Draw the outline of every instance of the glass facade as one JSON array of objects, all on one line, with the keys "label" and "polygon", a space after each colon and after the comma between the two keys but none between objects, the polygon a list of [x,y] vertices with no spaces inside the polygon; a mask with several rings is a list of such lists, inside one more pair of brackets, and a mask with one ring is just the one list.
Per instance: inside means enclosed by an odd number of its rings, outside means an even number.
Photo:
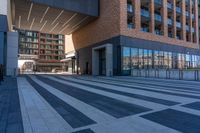
[{"label": "glass facade", "polygon": [[143,49],[137,48],[123,47],[122,50],[122,74],[127,75],[131,73],[131,69],[200,69],[200,55],[194,55],[187,53],[187,54],[171,52],[155,50]]}]

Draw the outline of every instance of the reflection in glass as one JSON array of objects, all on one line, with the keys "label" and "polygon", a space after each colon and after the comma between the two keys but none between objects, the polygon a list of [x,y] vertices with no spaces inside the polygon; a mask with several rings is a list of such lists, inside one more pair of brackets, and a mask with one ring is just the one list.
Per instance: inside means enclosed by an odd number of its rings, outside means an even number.
[{"label": "reflection in glass", "polygon": [[158,69],[198,69],[196,68],[200,69],[200,56],[187,54],[179,53],[154,50],[143,49],[135,48],[123,47],[122,54],[122,68],[123,72],[125,75],[130,74],[132,68],[133,69],[153,69],[151,68]]},{"label": "reflection in glass", "polygon": [[134,69],[138,69],[139,68],[138,65],[139,67],[139,63],[138,60],[139,62],[138,58],[139,60],[138,55],[138,49],[136,48],[131,48],[131,68]]},{"label": "reflection in glass", "polygon": [[130,72],[130,68],[131,64],[130,66],[131,62],[130,57],[131,53],[130,55],[131,51],[130,53],[130,48],[126,47],[123,47],[122,56],[123,57],[122,60],[123,63],[122,68],[124,74],[129,74]]}]

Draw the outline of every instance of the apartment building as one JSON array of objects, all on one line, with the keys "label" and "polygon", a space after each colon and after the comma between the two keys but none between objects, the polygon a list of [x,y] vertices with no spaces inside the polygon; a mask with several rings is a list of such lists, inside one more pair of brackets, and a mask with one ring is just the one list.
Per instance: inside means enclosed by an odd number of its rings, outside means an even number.
[{"label": "apartment building", "polygon": [[[64,58],[65,40],[65,39],[64,35],[59,34],[55,34],[43,33],[35,31],[19,30],[19,60],[24,62],[24,64],[23,68],[23,69],[28,68],[30,71],[30,67],[31,68],[33,69],[30,65],[31,62],[37,68],[34,68],[35,69],[38,71],[46,72],[50,72],[54,69],[61,69],[62,65],[63,64],[59,61],[62,60]],[[29,63],[25,63],[24,60],[28,61]],[[21,65],[23,65],[23,64],[19,63]],[[31,60],[33,60],[35,61],[31,61]]]},{"label": "apartment building", "polygon": [[116,0],[114,1],[100,0],[100,17],[72,34],[75,48],[77,52],[77,63],[80,73],[87,73],[95,75],[130,75],[132,69],[200,69],[199,33],[198,20],[198,0]]}]

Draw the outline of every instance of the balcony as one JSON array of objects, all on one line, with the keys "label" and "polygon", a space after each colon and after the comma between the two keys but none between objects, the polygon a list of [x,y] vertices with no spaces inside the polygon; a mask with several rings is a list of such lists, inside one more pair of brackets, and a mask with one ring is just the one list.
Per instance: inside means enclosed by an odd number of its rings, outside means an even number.
[{"label": "balcony", "polygon": [[128,4],[127,7],[127,12],[132,13],[133,13],[133,6],[130,4]]},{"label": "balcony", "polygon": [[191,15],[193,20],[195,19],[195,15],[193,14]]},{"label": "balcony", "polygon": [[141,16],[148,17],[150,17],[150,14],[148,10],[142,9],[141,10]]},{"label": "balcony", "polygon": [[177,28],[181,28],[181,23],[180,22],[176,22],[176,26]]},{"label": "balcony", "polygon": [[186,31],[189,31],[190,29],[189,25],[186,25]]},{"label": "balcony", "polygon": [[157,29],[155,29],[155,34],[158,35],[163,35],[163,32],[161,30]]},{"label": "balcony", "polygon": [[169,3],[167,3],[168,10],[169,9],[173,9],[173,4]]},{"label": "balcony", "polygon": [[189,11],[186,11],[185,13],[186,17],[189,17],[190,15]]},{"label": "balcony", "polygon": [[173,23],[172,19],[168,18],[168,25],[172,25]]},{"label": "balcony", "polygon": [[158,14],[155,14],[155,20],[161,22],[162,22],[162,16]]},{"label": "balcony", "polygon": [[181,13],[181,8],[180,7],[176,7],[176,11],[177,13]]},{"label": "balcony", "polygon": [[191,30],[193,34],[195,31],[194,27],[193,26]]},{"label": "balcony", "polygon": [[154,0],[154,3],[161,5],[162,5],[162,2],[164,1],[160,0]]},{"label": "balcony", "polygon": [[127,25],[128,29],[133,29],[134,28],[134,24],[132,23],[130,23]]}]

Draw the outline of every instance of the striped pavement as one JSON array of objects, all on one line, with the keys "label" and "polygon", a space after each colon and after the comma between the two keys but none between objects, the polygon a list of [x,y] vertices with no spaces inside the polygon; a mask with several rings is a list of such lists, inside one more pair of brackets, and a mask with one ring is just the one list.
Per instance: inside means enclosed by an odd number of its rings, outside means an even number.
[{"label": "striped pavement", "polygon": [[131,77],[104,77],[57,75],[28,75],[17,78],[19,98],[24,131],[26,133],[106,133],[178,133],[182,132],[187,133],[200,133],[200,82],[188,81],[177,81],[158,79],[151,79]]}]

